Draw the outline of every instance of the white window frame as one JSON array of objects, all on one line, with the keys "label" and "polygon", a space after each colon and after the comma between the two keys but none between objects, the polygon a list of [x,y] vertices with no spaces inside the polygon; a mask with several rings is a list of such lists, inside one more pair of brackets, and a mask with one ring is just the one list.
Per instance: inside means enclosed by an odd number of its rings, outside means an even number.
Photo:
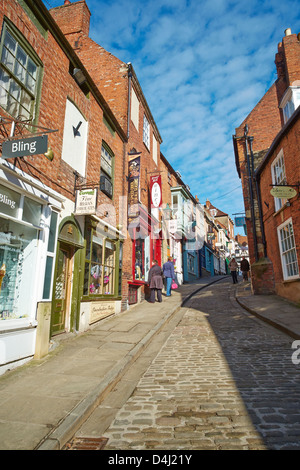
[{"label": "white window frame", "polygon": [[[286,185],[287,182],[286,179],[285,164],[284,159],[283,150],[281,149],[274,161],[272,163],[271,167],[272,181],[273,185]],[[287,201],[287,199],[279,198],[274,197],[275,208],[275,212],[281,209]],[[281,170],[281,172],[278,171]]]},{"label": "white window frame", "polygon": [[[277,227],[278,240],[279,244],[281,260],[283,276],[283,280],[291,280],[299,278],[299,267],[296,246],[293,227],[292,218],[290,218]],[[289,265],[296,263],[296,272],[293,274],[289,274]],[[288,228],[289,236],[284,238],[282,237],[283,231],[287,226]],[[295,261],[291,260],[291,255],[292,257],[294,253],[296,259]]]},{"label": "white window frame", "polygon": [[150,151],[150,124],[146,116],[147,115],[144,115],[143,124],[143,141],[149,151]]},{"label": "white window frame", "polygon": [[280,106],[280,107],[283,111],[284,123],[286,123],[290,118],[300,104],[300,87],[290,86],[286,91],[281,101]]}]

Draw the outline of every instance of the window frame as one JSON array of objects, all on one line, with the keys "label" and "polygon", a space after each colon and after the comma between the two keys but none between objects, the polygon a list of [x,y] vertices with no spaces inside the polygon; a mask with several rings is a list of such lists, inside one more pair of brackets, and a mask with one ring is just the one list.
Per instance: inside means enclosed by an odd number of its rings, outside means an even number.
[{"label": "window frame", "polygon": [[[106,190],[100,189],[111,199],[113,199],[114,191],[114,174],[115,156],[113,152],[109,146],[103,141],[102,142],[101,148],[100,169],[100,180],[102,176],[103,177],[104,177],[110,182],[112,190],[110,195]],[[102,163],[104,160],[108,166],[109,164],[103,155],[103,151],[107,153],[111,158],[111,174],[107,171],[107,167],[103,166]]]},{"label": "window frame", "polygon": [[[24,115],[25,120],[31,120],[33,123],[37,121],[38,111],[40,99],[40,85],[42,77],[43,65],[36,53],[25,38],[9,20],[5,19],[2,28],[0,42],[0,70],[8,76],[8,89],[2,88],[6,94],[6,100],[5,107],[1,104],[0,106],[10,115],[15,118],[22,118],[22,110],[27,112],[28,116]],[[9,34],[15,42],[15,54],[13,57],[13,70],[11,70],[7,64],[2,59],[6,34]],[[26,56],[26,65],[25,76],[21,79],[17,77],[15,70],[15,65],[17,61],[17,54],[18,46]],[[27,67],[29,60],[35,65],[36,69],[35,85],[34,92],[27,87],[26,80],[29,74]],[[17,113],[11,113],[11,109],[9,109],[7,96],[11,96],[16,102]],[[19,87],[19,95],[17,99],[14,98],[11,89],[12,85]],[[25,108],[23,98],[25,92],[28,99],[30,99],[30,106]]]},{"label": "window frame", "polygon": [[[52,296],[54,272],[55,268],[55,260],[57,244],[57,237],[59,222],[59,215],[58,211],[51,209],[51,212],[49,220],[49,232],[47,244],[46,258],[44,278],[42,300],[51,300]],[[48,275],[50,271],[50,276]],[[49,266],[49,270],[47,269]]]},{"label": "window frame", "polygon": [[282,99],[279,107],[282,109],[283,114],[284,124],[286,124],[300,104],[300,87],[298,86],[291,86],[289,87],[288,87]]},{"label": "window frame", "polygon": [[[296,244],[294,233],[292,218],[291,217],[277,227],[277,231],[280,254],[282,270],[284,280],[293,280],[299,278],[299,266],[297,253]],[[297,269],[297,273],[290,275],[288,273],[288,266],[296,263]],[[289,225],[292,230],[289,230],[290,236],[283,239],[281,235],[283,230]],[[295,261],[291,261],[290,263],[287,263],[287,255],[293,251],[295,255]],[[283,249],[283,242],[289,243],[287,241],[288,239],[294,243],[290,244],[290,248],[286,250]]]},{"label": "window frame", "polygon": [[[274,185],[282,185],[287,183],[286,177],[285,164],[284,158],[283,149],[281,149],[274,160],[271,165],[271,169],[272,183]],[[275,210],[276,212],[280,210],[285,204],[287,202],[287,198],[280,198],[274,197]],[[276,168],[278,168],[278,163],[280,162],[283,164],[279,167],[281,168],[284,175],[282,178],[279,178],[276,173]]]},{"label": "window frame", "polygon": [[150,151],[150,124],[145,114],[144,113],[143,122],[143,141],[148,150]]},{"label": "window frame", "polygon": [[[86,245],[84,267],[84,283],[85,285],[87,279],[87,287],[84,285],[83,290],[83,296],[86,300],[90,300],[118,298],[120,290],[119,282],[120,270],[120,241],[111,237],[106,234],[98,227],[87,226],[86,229]],[[105,267],[111,268],[112,274],[113,291],[109,293],[105,293],[105,285],[111,281],[105,282]],[[102,246],[101,260],[99,262],[93,259],[93,244],[96,245]],[[98,279],[100,279],[99,287],[99,291],[96,292],[97,287],[95,283],[96,282],[93,278],[92,269],[96,266],[101,266],[99,273]],[[113,265],[106,263],[106,248],[110,249],[109,244],[113,245]],[[101,244],[94,241],[98,238],[101,238]],[[93,293],[92,284],[94,284],[95,289]],[[88,271],[88,281],[86,276]]]}]

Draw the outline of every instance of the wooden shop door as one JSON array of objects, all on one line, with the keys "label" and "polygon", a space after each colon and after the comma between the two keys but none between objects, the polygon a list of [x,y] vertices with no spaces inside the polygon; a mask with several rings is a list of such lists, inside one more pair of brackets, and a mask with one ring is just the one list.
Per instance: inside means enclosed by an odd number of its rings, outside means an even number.
[{"label": "wooden shop door", "polygon": [[54,290],[52,314],[51,331],[52,336],[66,331],[67,320],[69,316],[72,275],[72,266],[73,250],[72,246],[61,244],[59,248],[56,271],[54,282]]}]

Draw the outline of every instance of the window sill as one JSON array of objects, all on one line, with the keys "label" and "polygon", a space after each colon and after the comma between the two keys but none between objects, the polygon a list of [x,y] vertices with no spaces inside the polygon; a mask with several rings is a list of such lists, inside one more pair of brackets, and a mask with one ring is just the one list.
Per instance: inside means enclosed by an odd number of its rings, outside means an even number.
[{"label": "window sill", "polygon": [[150,150],[144,141],[143,142],[144,146],[150,155]]},{"label": "window sill", "polygon": [[275,212],[274,211],[273,217],[275,217],[284,211],[284,209],[288,208],[288,206],[289,208],[291,204],[289,204],[285,203],[282,207]]},{"label": "window sill", "polygon": [[285,279],[283,280],[283,284],[289,284],[295,282],[300,282],[300,277],[295,277],[291,279]]},{"label": "window sill", "polygon": [[0,334],[12,333],[12,332],[24,330],[28,330],[33,329],[37,327],[37,323],[38,322],[34,321],[33,322],[29,319],[19,318],[21,319],[16,319],[8,320],[10,319],[0,321]]},{"label": "window sill", "polygon": [[86,296],[82,297],[81,302],[85,302],[100,301],[117,301],[122,299],[122,297],[114,295],[103,295],[101,296],[96,296],[94,297],[90,296]]}]

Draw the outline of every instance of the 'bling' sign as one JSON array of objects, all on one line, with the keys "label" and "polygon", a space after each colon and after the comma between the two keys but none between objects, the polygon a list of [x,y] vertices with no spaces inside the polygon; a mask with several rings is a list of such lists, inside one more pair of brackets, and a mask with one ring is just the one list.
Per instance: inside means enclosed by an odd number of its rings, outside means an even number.
[{"label": "'bling' sign", "polygon": [[43,154],[47,152],[48,146],[48,139],[47,135],[41,135],[43,136],[38,136],[30,138],[22,139],[7,141],[3,142],[2,147],[2,158],[10,158],[19,157],[38,154]]}]

